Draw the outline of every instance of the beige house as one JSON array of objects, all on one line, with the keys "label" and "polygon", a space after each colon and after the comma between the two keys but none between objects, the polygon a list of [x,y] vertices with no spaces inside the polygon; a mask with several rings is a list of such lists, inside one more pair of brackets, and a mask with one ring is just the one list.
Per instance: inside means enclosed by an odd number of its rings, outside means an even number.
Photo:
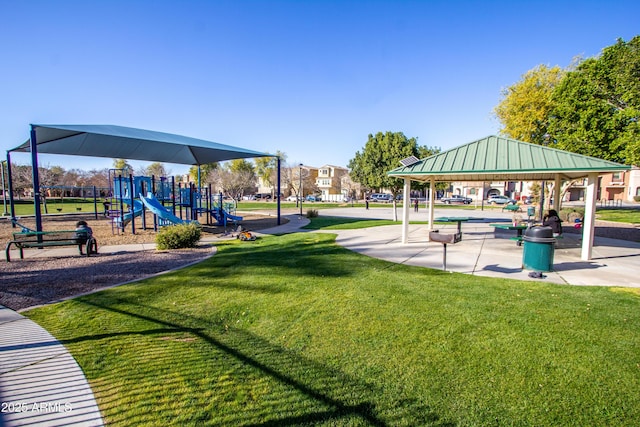
[{"label": "beige house", "polygon": [[324,165],[317,169],[317,175],[315,183],[317,188],[320,192],[321,197],[323,201],[343,201],[346,195],[346,190],[343,190],[342,182],[342,178],[348,174],[348,169],[343,167],[330,165]]}]

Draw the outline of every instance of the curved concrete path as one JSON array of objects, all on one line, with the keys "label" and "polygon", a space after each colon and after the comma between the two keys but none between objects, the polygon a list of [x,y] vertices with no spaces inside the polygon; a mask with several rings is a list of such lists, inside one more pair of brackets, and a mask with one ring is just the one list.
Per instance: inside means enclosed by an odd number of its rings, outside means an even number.
[{"label": "curved concrete path", "polygon": [[7,308],[0,306],[0,399],[1,405],[0,426],[10,427],[19,426],[103,426],[103,421],[92,391],[81,369],[65,347],[49,333],[34,322]]}]

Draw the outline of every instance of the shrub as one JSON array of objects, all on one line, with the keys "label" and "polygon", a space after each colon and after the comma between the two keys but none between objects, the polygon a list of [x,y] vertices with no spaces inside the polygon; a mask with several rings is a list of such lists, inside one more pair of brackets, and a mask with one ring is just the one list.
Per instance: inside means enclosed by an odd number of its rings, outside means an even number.
[{"label": "shrub", "polygon": [[309,218],[313,218],[318,217],[318,210],[316,209],[309,209],[308,211],[307,209],[306,217]]},{"label": "shrub", "polygon": [[161,228],[156,237],[157,249],[161,250],[187,248],[195,247],[200,239],[201,235],[201,229],[198,223],[193,223],[168,226]]},{"label": "shrub", "polygon": [[584,217],[584,208],[563,208],[559,213],[560,219],[565,222],[569,222],[571,223],[575,222],[575,219],[580,219],[581,221]]}]

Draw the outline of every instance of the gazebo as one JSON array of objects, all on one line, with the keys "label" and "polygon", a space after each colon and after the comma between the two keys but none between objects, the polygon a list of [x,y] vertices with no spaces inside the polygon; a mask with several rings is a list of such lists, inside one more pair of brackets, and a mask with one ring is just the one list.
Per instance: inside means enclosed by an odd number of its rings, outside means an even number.
[{"label": "gazebo", "polygon": [[[30,152],[33,171],[34,200],[37,232],[42,230],[40,203],[38,164],[38,153],[117,158],[191,165],[198,165],[241,158],[277,157],[278,179],[278,195],[280,191],[280,158],[274,155],[184,136],[148,130],[111,125],[45,125],[31,124],[30,139],[17,147],[7,152],[7,163],[11,165],[10,152]],[[15,217],[12,191],[10,191],[11,205],[11,216]],[[277,208],[278,225],[280,223],[280,201],[278,197]],[[11,167],[9,167],[9,185],[12,189]]]},{"label": "gazebo", "polygon": [[[434,213],[434,188],[436,182],[471,181],[555,181],[553,200],[555,210],[559,210],[561,185],[563,181],[587,178],[581,260],[590,260],[593,247],[597,182],[599,174],[630,170],[629,166],[552,148],[497,136],[490,136],[420,160],[416,159],[405,161],[403,166],[388,172],[390,176],[404,179],[404,200],[410,200],[410,181],[429,182],[429,228],[433,229]],[[402,243],[408,243],[409,203],[404,203],[403,211]]]}]

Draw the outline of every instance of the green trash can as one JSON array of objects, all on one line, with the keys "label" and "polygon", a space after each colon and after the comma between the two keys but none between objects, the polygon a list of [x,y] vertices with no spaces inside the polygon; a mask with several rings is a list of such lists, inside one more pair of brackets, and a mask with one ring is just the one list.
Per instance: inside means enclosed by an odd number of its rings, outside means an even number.
[{"label": "green trash can", "polygon": [[555,240],[551,227],[541,226],[537,226],[526,229],[523,238],[524,245],[523,254],[523,269],[548,272],[553,270]]},{"label": "green trash can", "polygon": [[532,217],[535,216],[535,207],[531,206],[530,205],[527,209],[527,213],[528,217]]}]

